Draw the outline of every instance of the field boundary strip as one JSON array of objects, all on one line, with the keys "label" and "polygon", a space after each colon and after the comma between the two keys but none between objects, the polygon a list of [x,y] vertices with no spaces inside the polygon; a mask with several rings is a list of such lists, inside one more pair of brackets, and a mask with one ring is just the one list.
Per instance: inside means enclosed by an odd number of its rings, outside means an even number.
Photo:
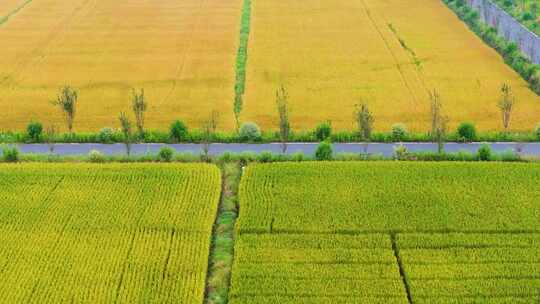
[{"label": "field boundary strip", "polygon": [[235,225],[238,214],[238,185],[242,175],[242,171],[239,165],[235,164],[224,164],[220,167],[222,176],[221,183],[221,195],[217,212],[211,235],[211,241],[208,258],[208,264],[205,285],[204,303],[213,304],[227,303],[228,296],[231,283],[231,273],[234,260],[234,249],[236,236],[235,231]]},{"label": "field boundary strip", "polygon": [[254,234],[258,235],[269,234],[295,234],[318,235],[331,235],[335,234],[350,235],[385,234],[389,233],[394,234],[443,234],[448,233],[471,234],[506,234],[510,235],[529,234],[540,234],[540,230],[503,230],[499,231],[495,230],[454,230],[450,229],[444,230],[374,230],[341,230],[323,231],[303,230],[281,229],[273,229],[272,224],[268,230],[254,229],[242,229],[239,233],[246,234]]},{"label": "field boundary strip", "polygon": [[251,30],[251,12],[252,8],[251,4],[251,0],[244,0],[243,2],[240,25],[240,30],[239,43],[237,55],[235,73],[236,71],[234,102],[233,108],[238,129],[239,126],[239,119],[243,105],[243,97],[245,92],[246,70],[249,38]]},{"label": "field boundary strip", "polygon": [[407,298],[408,303],[411,304],[413,303],[411,294],[411,290],[407,277],[403,261],[399,253],[399,249],[396,238],[396,234],[394,233],[390,233],[390,238],[392,246],[392,250],[394,254],[399,271],[403,286],[404,286]]},{"label": "field boundary strip", "polygon": [[27,6],[29,4],[33,1],[31,0],[27,0],[24,2],[12,11],[6,15],[1,17],[0,18],[0,26],[1,26],[8,21],[12,17]]}]

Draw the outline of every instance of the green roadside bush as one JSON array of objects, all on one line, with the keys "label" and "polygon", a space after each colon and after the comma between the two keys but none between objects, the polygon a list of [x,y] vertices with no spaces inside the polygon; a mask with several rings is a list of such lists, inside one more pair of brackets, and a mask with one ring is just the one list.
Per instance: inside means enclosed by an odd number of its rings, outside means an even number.
[{"label": "green roadside bush", "polygon": [[104,128],[103,128],[99,131],[98,138],[101,143],[108,144],[113,143],[114,130],[112,128],[106,127]]},{"label": "green roadside bush", "polygon": [[409,157],[409,153],[407,149],[404,145],[401,144],[395,147],[394,148],[394,158],[397,160],[407,160]]},{"label": "green roadside bush", "polygon": [[258,161],[262,163],[266,163],[273,162],[274,158],[274,156],[272,152],[270,151],[264,151],[260,153],[257,159]]},{"label": "green roadside bush", "polygon": [[296,152],[291,155],[291,161],[297,162],[301,162],[307,159],[303,152]]},{"label": "green roadside bush", "polygon": [[393,141],[402,141],[406,138],[407,134],[407,130],[405,125],[402,123],[397,123],[393,125],[392,124],[391,132]]},{"label": "green roadside bush", "polygon": [[332,134],[332,129],[330,120],[322,123],[317,126],[314,132],[315,136],[315,138],[319,141],[324,141],[328,139]]},{"label": "green roadside bush", "polygon": [[492,151],[490,146],[486,144],[482,144],[478,151],[477,152],[477,159],[481,161],[489,161],[491,158]]},{"label": "green roadside bush", "polygon": [[476,129],[474,124],[469,122],[463,122],[458,126],[457,131],[457,133],[459,137],[458,139],[459,141],[468,142],[472,142],[476,140],[477,136]]},{"label": "green roadside bush", "polygon": [[18,162],[20,153],[18,148],[14,146],[4,146],[2,149],[2,160],[5,162]]},{"label": "green roadside bush", "polygon": [[42,139],[43,126],[40,122],[36,121],[31,121],[27,126],[27,135],[29,139],[33,142],[38,142]]},{"label": "green roadside bush", "polygon": [[88,154],[88,158],[89,162],[94,163],[103,163],[106,161],[105,157],[102,152],[101,152],[97,150],[91,150]]},{"label": "green roadside bush", "polygon": [[256,123],[252,122],[247,122],[242,124],[239,131],[239,136],[240,140],[245,141],[252,142],[256,142],[261,140],[261,133],[260,129]]},{"label": "green roadside bush", "polygon": [[180,142],[187,139],[188,135],[188,129],[184,122],[180,120],[176,120],[171,124],[170,129],[169,136],[171,141],[174,142]]},{"label": "green roadside bush", "polygon": [[322,141],[318,146],[316,150],[315,155],[316,160],[323,161],[332,160],[333,158],[333,147],[331,143],[327,141]]},{"label": "green roadside bush", "polygon": [[174,154],[175,151],[170,147],[168,146],[164,146],[162,147],[161,147],[158,153],[158,159],[162,162],[171,162],[173,158]]}]

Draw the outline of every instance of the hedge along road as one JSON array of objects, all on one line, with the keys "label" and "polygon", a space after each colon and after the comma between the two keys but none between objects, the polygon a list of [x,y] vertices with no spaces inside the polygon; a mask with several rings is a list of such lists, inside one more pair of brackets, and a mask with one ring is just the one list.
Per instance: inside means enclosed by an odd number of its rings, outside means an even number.
[{"label": "hedge along road", "polygon": [[[84,155],[93,150],[97,150],[106,155],[117,155],[127,153],[124,144],[94,144],[87,143],[83,144],[54,144],[54,153],[60,155]],[[248,152],[260,153],[264,151],[270,151],[274,153],[281,153],[281,143],[255,144],[236,143],[228,144],[216,143],[210,145],[209,153],[212,155],[220,155],[226,152],[239,153],[244,152]],[[138,154],[157,153],[162,146],[169,146],[181,153],[191,153],[198,154],[202,152],[202,144],[134,144],[132,147],[132,154]],[[503,143],[488,143],[493,152],[499,153],[511,150],[516,151],[521,150],[522,155],[540,156],[540,142],[530,143],[516,143],[507,142]],[[373,154],[381,154],[385,156],[389,156],[393,155],[394,149],[400,143],[370,143],[367,147],[367,152]],[[332,145],[335,153],[361,153],[365,152],[366,144],[362,143],[337,143]],[[313,155],[317,147],[318,143],[288,143],[287,154],[302,152],[306,155]],[[475,153],[483,143],[445,143],[445,152],[467,151]],[[27,153],[42,154],[49,153],[49,146],[46,144],[19,144],[17,146],[22,153]],[[433,143],[402,143],[410,152],[429,151],[437,151],[437,144]]]}]

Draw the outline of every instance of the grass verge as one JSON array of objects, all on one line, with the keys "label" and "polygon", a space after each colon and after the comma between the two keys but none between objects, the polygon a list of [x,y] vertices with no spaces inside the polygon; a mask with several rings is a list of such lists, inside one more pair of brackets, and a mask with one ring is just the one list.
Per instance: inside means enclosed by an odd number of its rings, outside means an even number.
[{"label": "grass verge", "polygon": [[214,227],[209,262],[209,271],[207,277],[205,303],[210,304],[218,304],[227,303],[234,252],[234,228],[238,212],[238,200],[237,195],[239,182],[241,177],[241,169],[238,163],[223,163],[221,166],[223,178],[222,191],[222,195],[218,213]]},{"label": "grass verge", "polygon": [[251,0],[244,0],[243,4],[240,29],[240,39],[236,63],[236,78],[235,89],[234,112],[238,128],[240,114],[242,110],[243,100],[243,95],[245,91],[246,68],[248,52],[248,45],[250,30],[251,8]]}]

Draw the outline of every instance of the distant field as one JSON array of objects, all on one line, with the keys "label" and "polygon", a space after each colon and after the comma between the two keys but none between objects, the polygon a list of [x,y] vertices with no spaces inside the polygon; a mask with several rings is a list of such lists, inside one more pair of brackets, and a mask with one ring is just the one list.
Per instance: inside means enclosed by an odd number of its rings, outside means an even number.
[{"label": "distant field", "polygon": [[501,126],[497,103],[503,81],[512,85],[517,99],[512,125],[513,129],[530,130],[535,126],[540,115],[540,98],[527,88],[527,84],[491,49],[477,37],[439,0],[387,1],[366,0],[350,1],[341,0],[335,1],[312,0],[308,1],[271,0],[253,2],[246,89],[243,114],[244,120],[253,120],[267,127],[276,126],[275,91],[280,82],[289,88],[292,126],[297,129],[311,128],[322,121],[331,120],[337,129],[351,129],[355,127],[353,120],[354,105],[363,101],[369,104],[375,117],[375,127],[379,130],[388,130],[393,123],[405,122],[410,129],[424,131],[429,128],[429,106],[426,92],[436,88],[440,93],[445,109],[451,120],[451,127],[462,121],[474,121],[481,130],[500,130]]},{"label": "distant field", "polygon": [[220,174],[218,168],[207,165],[79,165],[75,164],[57,165],[32,164],[28,165],[1,165],[0,170],[0,272],[2,279],[0,286],[1,301],[8,303],[58,303],[62,302],[89,303],[137,303],[144,302],[167,303],[202,303],[207,269],[211,233],[220,193]]},{"label": "distant field", "polygon": [[[131,111],[131,89],[144,87],[149,104],[146,122],[149,128],[166,129],[172,120],[180,118],[195,127],[214,110],[222,112],[219,128],[231,129],[234,124],[232,105],[235,75],[234,70],[238,40],[241,0],[209,1],[185,0],[144,1],[140,0],[116,1],[94,0],[39,0],[31,3],[0,27],[0,38],[2,42],[0,68],[0,129],[22,129],[32,118],[47,123],[54,122],[62,126],[61,113],[49,103],[66,83],[81,90],[75,126],[75,130],[98,130],[103,127],[116,127],[119,111]],[[13,8],[17,0],[0,3],[0,14]]]},{"label": "distant field", "polygon": [[240,186],[240,214],[237,224],[237,237],[230,303],[408,303],[406,291],[414,303],[535,303],[540,300],[540,176],[540,166],[534,164],[470,163],[402,163],[398,162],[328,163],[295,163],[248,166]]}]

